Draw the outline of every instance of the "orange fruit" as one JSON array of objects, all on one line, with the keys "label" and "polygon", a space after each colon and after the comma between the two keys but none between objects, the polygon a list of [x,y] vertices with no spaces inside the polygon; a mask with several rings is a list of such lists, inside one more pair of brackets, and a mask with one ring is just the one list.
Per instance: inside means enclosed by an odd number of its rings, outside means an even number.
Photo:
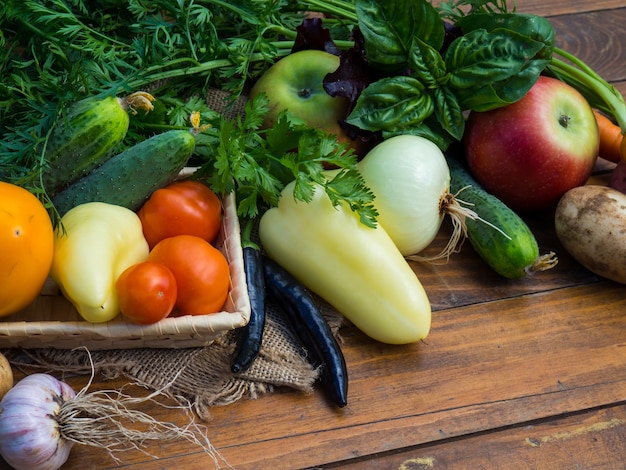
[{"label": "orange fruit", "polygon": [[51,220],[45,208],[38,198],[22,187],[4,182],[0,183],[0,316],[6,316],[21,310],[34,301],[41,291],[50,271],[54,250],[54,232]]}]

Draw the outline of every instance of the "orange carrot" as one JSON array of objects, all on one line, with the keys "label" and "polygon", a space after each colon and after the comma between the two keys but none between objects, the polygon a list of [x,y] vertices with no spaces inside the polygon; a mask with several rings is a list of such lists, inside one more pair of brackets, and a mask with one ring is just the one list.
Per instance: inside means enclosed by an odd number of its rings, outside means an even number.
[{"label": "orange carrot", "polygon": [[626,143],[625,145],[626,139],[623,139],[623,135],[619,126],[595,109],[594,112],[598,126],[600,142],[599,149],[599,156],[614,163],[618,163],[622,158],[626,158]]}]

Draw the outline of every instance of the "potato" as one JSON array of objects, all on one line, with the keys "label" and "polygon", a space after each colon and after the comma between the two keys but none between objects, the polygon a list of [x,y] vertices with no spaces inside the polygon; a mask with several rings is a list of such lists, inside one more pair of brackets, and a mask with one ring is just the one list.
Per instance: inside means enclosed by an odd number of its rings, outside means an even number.
[{"label": "potato", "polygon": [[626,195],[615,189],[597,185],[586,185],[569,190],[561,199],[557,206],[555,214],[555,227],[557,236],[569,254],[587,269],[600,276],[626,285]]},{"label": "potato", "polygon": [[4,355],[0,354],[0,400],[13,386],[14,380],[12,370],[9,362]]}]

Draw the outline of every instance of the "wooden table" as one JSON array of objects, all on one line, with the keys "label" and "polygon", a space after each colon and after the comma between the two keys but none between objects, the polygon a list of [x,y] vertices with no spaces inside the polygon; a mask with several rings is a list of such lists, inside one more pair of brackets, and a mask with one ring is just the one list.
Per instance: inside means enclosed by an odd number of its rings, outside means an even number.
[{"label": "wooden table", "polygon": [[[350,378],[349,405],[341,411],[327,404],[320,392],[309,396],[287,390],[213,409],[207,434],[222,456],[236,469],[352,468],[357,469],[499,468],[516,469],[624,469],[626,456],[626,287],[600,279],[583,269],[566,254],[554,236],[551,213],[527,219],[536,232],[542,251],[555,250],[561,258],[557,268],[520,281],[505,280],[492,273],[472,251],[469,243],[444,266],[413,265],[430,296],[433,308],[432,331],[422,343],[399,347],[375,343],[350,326],[341,331]],[[601,0],[594,2],[579,0],[518,0],[518,11],[549,16],[557,30],[557,45],[579,56],[626,94],[626,6],[623,0]],[[122,469],[185,469],[213,468],[213,461],[196,447],[183,441],[150,448],[161,459],[157,461],[136,451],[122,455]],[[105,452],[76,446],[64,469],[119,469]],[[175,411],[166,412],[157,407],[145,407],[159,419],[180,420]],[[121,387],[123,381],[101,382],[91,387]],[[447,235],[445,229],[437,243],[442,243]],[[77,387],[86,380],[75,378]]]}]

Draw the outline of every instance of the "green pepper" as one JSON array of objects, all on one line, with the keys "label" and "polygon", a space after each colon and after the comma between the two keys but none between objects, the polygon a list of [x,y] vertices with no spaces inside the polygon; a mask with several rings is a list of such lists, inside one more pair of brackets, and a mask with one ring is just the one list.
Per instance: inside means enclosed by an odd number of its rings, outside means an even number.
[{"label": "green pepper", "polygon": [[278,206],[270,209],[261,217],[259,228],[260,241],[267,254],[286,269],[311,291],[323,298],[365,334],[378,341],[391,344],[404,344],[416,342],[426,337],[430,330],[431,318],[431,306],[423,286],[410,266],[382,227],[372,228],[361,223],[357,214],[344,204],[334,206],[321,186],[317,185],[312,200],[308,202],[297,201],[294,197],[295,181],[283,188]]},{"label": "green pepper", "polygon": [[82,317],[89,322],[98,323],[109,321],[116,317],[120,311],[115,282],[122,272],[132,265],[147,259],[149,252],[148,244],[144,237],[140,219],[134,212],[124,207],[101,202],[91,202],[75,206],[63,216],[55,232],[55,239],[53,261],[50,275],[59,286],[63,294],[74,306]]}]

